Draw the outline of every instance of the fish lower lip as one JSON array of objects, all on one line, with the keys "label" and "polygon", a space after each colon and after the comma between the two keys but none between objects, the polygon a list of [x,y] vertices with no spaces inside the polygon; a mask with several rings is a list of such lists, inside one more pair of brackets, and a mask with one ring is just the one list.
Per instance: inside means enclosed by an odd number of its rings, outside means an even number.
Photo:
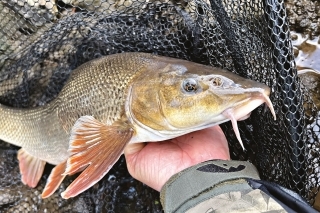
[{"label": "fish lower lip", "polygon": [[245,120],[250,117],[251,113],[252,112],[249,113],[246,115],[238,119],[237,120],[237,121],[241,121]]}]

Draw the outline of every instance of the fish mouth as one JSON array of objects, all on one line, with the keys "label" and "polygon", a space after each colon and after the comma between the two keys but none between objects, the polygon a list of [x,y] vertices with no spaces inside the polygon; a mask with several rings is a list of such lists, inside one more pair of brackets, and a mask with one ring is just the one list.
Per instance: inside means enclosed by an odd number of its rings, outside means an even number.
[{"label": "fish mouth", "polygon": [[253,110],[262,104],[266,104],[267,108],[268,107],[272,114],[274,118],[275,121],[276,119],[276,115],[272,104],[267,93],[269,93],[262,90],[256,93],[253,93],[251,97],[244,100],[239,103],[235,107],[229,108],[223,111],[222,114],[224,116],[231,121],[235,134],[239,142],[243,149],[244,151],[245,149],[243,143],[241,139],[237,123],[237,121],[242,120],[248,118]]}]

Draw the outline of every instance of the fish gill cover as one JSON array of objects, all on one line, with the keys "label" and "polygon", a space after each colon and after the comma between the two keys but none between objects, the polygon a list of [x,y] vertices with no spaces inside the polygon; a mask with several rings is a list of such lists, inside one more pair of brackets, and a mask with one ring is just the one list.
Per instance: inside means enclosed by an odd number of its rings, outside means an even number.
[{"label": "fish gill cover", "polygon": [[[188,60],[227,69],[240,75],[269,85],[272,89],[271,99],[274,105],[277,116],[277,121],[261,107],[254,111],[249,119],[239,122],[242,139],[247,150],[243,151],[234,134],[230,122],[221,126],[228,137],[232,159],[249,160],[258,168],[261,178],[278,183],[297,192],[313,204],[318,191],[319,181],[319,136],[318,111],[307,90],[301,86],[297,73],[292,50],[286,13],[283,1],[265,0],[141,0],[0,0],[0,102],[5,105],[28,108],[46,104],[55,98],[68,78],[71,71],[87,61],[106,55],[123,52],[145,52]],[[158,193],[132,178],[127,171],[123,157],[104,178],[92,188],[72,199],[64,200],[59,195],[71,181],[69,177],[52,197],[42,200],[40,195],[49,172],[46,172],[37,188],[31,189],[21,183],[16,154],[18,148],[0,141],[0,212],[156,212],[162,212]]]}]

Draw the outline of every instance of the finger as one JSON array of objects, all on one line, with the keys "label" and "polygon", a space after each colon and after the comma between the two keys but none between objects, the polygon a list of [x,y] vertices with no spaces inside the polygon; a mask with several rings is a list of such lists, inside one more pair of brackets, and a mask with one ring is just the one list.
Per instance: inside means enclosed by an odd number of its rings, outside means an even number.
[{"label": "finger", "polygon": [[125,159],[126,159],[127,168],[132,177],[141,181],[144,182],[143,179],[140,178],[139,173],[140,175],[139,171],[141,171],[140,166],[141,168],[141,164],[137,163],[137,161],[139,154],[144,147],[145,147],[147,143],[134,143],[130,144],[127,144],[124,150]]},{"label": "finger", "polygon": [[127,144],[124,150],[125,157],[126,156],[130,156],[138,154],[146,145],[146,143],[133,143],[131,144]]}]

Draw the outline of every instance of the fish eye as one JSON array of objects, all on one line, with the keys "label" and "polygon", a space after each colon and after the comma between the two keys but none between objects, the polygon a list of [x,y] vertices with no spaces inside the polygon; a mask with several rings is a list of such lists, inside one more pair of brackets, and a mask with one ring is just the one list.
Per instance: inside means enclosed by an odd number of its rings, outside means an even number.
[{"label": "fish eye", "polygon": [[185,79],[183,82],[182,86],[184,90],[185,91],[191,93],[189,92],[193,92],[197,91],[198,87],[198,84],[196,80],[191,78],[187,78],[189,79]]}]

